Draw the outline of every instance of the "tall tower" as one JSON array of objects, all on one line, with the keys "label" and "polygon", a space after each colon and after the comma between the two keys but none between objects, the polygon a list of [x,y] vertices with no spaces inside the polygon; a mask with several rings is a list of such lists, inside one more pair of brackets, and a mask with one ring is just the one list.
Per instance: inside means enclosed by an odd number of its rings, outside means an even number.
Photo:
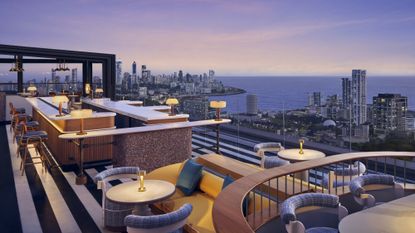
[{"label": "tall tower", "polygon": [[75,84],[78,82],[77,75],[77,68],[73,68],[71,71],[72,73],[71,82]]},{"label": "tall tower", "polygon": [[362,70],[356,69],[358,70],[352,70],[352,107],[353,123],[356,125],[360,125],[366,122],[367,120],[367,113],[366,94],[367,90],[366,85],[366,70]]},{"label": "tall tower", "polygon": [[132,64],[132,74],[135,75],[137,74],[137,66],[135,60]]},{"label": "tall tower", "polygon": [[250,115],[257,115],[258,113],[258,100],[257,96],[253,94],[248,94],[246,98],[247,110],[247,114]]},{"label": "tall tower", "polygon": [[123,80],[122,73],[122,62],[121,60],[117,60],[116,63],[116,85],[121,85],[122,83],[122,78]]},{"label": "tall tower", "polygon": [[348,78],[342,78],[342,105],[343,109],[347,109],[350,107],[351,101],[351,80]]}]

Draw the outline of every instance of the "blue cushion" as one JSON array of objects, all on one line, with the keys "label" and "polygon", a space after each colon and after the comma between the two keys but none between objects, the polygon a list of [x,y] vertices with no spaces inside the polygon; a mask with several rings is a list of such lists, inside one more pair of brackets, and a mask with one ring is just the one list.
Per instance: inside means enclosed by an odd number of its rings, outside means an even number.
[{"label": "blue cushion", "polygon": [[196,189],[202,176],[202,168],[204,167],[193,160],[189,159],[184,165],[183,169],[179,175],[176,185],[177,189],[178,188],[187,196],[191,195]]},{"label": "blue cushion", "polygon": [[233,182],[234,182],[234,180],[231,176],[227,175],[224,179],[223,186],[222,185],[222,190],[226,187]]},{"label": "blue cushion", "polygon": [[313,227],[315,228],[310,228],[305,231],[307,233],[336,233],[340,232],[336,229],[328,227]]},{"label": "blue cushion", "polygon": [[[223,186],[222,185],[222,190],[227,187],[227,186],[233,182],[234,182],[234,180],[231,176],[227,175],[224,179]],[[244,198],[244,200],[242,204],[242,208],[244,216],[246,216],[247,207],[249,203],[249,199],[248,198]]]}]

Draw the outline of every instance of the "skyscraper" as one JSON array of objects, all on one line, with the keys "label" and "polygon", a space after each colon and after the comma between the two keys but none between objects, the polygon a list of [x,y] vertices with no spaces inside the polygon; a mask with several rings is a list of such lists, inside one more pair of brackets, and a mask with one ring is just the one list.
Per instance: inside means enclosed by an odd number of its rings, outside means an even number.
[{"label": "skyscraper", "polygon": [[135,60],[132,65],[132,74],[135,75],[137,74],[137,66]]},{"label": "skyscraper", "polygon": [[373,124],[375,133],[386,133],[390,131],[397,130],[401,132],[405,131],[406,121],[406,115],[408,104],[408,98],[399,94],[378,94],[378,96],[373,97],[373,105],[372,109],[373,115]]},{"label": "skyscraper", "polygon": [[121,60],[117,60],[116,63],[116,85],[122,85],[122,78],[123,80],[122,71],[122,62]]},{"label": "skyscraper", "polygon": [[348,78],[342,78],[342,105],[343,109],[347,109],[350,107],[351,101],[351,80]]},{"label": "skyscraper", "polygon": [[256,95],[250,94],[246,97],[247,110],[247,114],[250,115],[257,115],[258,113],[258,99]]},{"label": "skyscraper", "polygon": [[361,125],[367,121],[367,114],[366,91],[367,93],[366,84],[366,70],[365,70],[355,69],[357,70],[352,70],[352,81],[351,85],[352,93],[352,114],[353,124],[357,125]]}]

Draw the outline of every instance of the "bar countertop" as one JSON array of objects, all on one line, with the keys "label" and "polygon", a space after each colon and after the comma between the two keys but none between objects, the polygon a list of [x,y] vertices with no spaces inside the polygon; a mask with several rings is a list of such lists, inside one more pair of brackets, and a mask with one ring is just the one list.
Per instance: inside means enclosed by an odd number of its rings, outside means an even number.
[{"label": "bar countertop", "polygon": [[164,111],[170,111],[170,107],[165,105],[163,106],[142,106],[140,107],[131,105],[128,101],[113,101],[109,99],[92,99],[84,98],[81,102],[100,108],[133,118],[141,121],[146,122],[162,120],[168,120],[183,119],[183,121],[187,121],[189,114],[179,114],[172,116],[168,116],[170,115]]},{"label": "bar countertop", "polygon": [[[78,119],[68,115],[67,115],[60,117],[55,117],[58,113],[58,104],[54,104],[52,101],[52,97],[42,97],[40,98],[34,97],[30,98],[26,98],[26,99],[32,106],[32,107],[41,112],[41,113],[49,118],[49,120],[69,120]],[[88,118],[92,118],[113,117],[117,114],[116,113],[110,112],[93,112],[92,116]],[[67,108],[67,103],[63,103],[63,108]]]}]

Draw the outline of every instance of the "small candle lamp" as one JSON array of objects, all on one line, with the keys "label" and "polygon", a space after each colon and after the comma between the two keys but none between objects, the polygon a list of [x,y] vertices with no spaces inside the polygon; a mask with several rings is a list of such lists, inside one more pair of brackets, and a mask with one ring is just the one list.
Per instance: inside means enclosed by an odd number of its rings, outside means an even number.
[{"label": "small candle lamp", "polygon": [[146,171],[144,170],[140,170],[138,173],[139,188],[138,189],[139,192],[143,192],[147,190],[146,189],[144,185],[144,176],[146,175]]},{"label": "small candle lamp", "polygon": [[226,107],[226,101],[211,101],[210,103],[210,107],[215,109],[216,111],[216,117],[215,121],[221,121],[221,109]]},{"label": "small candle lamp", "polygon": [[103,88],[97,88],[96,87],[95,92],[97,98],[101,98],[103,94],[104,90],[103,92]]},{"label": "small candle lamp", "polygon": [[31,96],[34,96],[37,90],[36,86],[30,86],[26,89],[30,92]]},{"label": "small candle lamp", "polygon": [[71,113],[71,117],[76,118],[80,120],[80,131],[76,133],[78,134],[76,135],[84,135],[88,133],[85,131],[84,130],[84,118],[92,117],[92,109],[81,109],[79,110],[73,110]]},{"label": "small candle lamp", "polygon": [[174,109],[175,105],[179,104],[179,101],[175,98],[168,98],[166,101],[166,105],[169,105],[171,107],[169,116],[175,116],[176,114],[175,115],[175,111]]},{"label": "small candle lamp", "polygon": [[302,154],[300,155],[304,154],[303,147],[304,141],[305,143],[304,139],[301,139],[299,140],[300,148],[299,154]]},{"label": "small candle lamp", "polygon": [[91,95],[91,85],[89,83],[85,83],[85,94],[87,95]]},{"label": "small candle lamp", "polygon": [[56,104],[59,104],[58,110],[59,112],[59,114],[55,116],[60,117],[61,117],[65,115],[62,113],[62,104],[64,103],[66,103],[70,100],[64,95],[57,95],[52,98],[52,102]]}]

